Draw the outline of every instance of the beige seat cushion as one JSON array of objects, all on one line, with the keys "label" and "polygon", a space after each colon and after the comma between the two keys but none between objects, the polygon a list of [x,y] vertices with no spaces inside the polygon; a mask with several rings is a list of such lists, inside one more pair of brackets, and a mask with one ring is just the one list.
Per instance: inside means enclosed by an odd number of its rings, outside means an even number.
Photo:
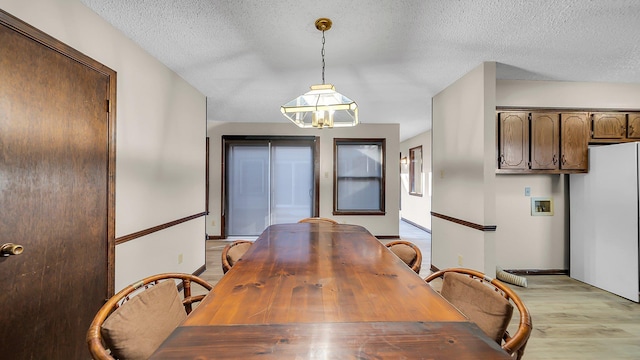
[{"label": "beige seat cushion", "polygon": [[230,247],[227,253],[227,260],[231,266],[233,266],[251,246],[253,244],[249,242],[245,243],[241,243],[237,245]]},{"label": "beige seat cushion", "polygon": [[501,295],[485,284],[466,275],[458,273],[449,272],[444,274],[444,279],[441,292],[442,296],[450,302],[471,320],[475,323],[490,337],[500,344],[503,336],[511,319],[513,312],[513,305]]},{"label": "beige seat cushion", "polygon": [[186,317],[186,312],[173,280],[163,281],[133,297],[110,315],[104,322],[102,326],[102,336],[115,357],[121,359],[148,359],[152,354],[170,334]]},{"label": "beige seat cushion", "polygon": [[404,262],[411,267],[417,256],[416,252],[411,246],[404,244],[395,244],[390,247],[390,250],[400,258]]}]

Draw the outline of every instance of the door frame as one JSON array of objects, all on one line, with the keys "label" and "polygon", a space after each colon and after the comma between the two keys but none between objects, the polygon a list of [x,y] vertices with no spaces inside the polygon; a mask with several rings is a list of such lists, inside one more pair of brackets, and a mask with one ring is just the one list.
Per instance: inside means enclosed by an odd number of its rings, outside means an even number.
[{"label": "door frame", "polygon": [[107,266],[106,272],[108,276],[105,300],[113,296],[115,289],[115,195],[116,129],[116,72],[111,69],[60,41],[0,9],[0,26],[4,26],[65,56],[107,77],[108,81],[108,99],[105,105],[107,112],[108,139],[107,200],[107,232],[106,236]]},{"label": "door frame", "polygon": [[226,168],[226,164],[227,148],[230,142],[272,141],[279,142],[313,142],[312,150],[313,166],[313,186],[312,209],[312,216],[317,217],[319,213],[319,195],[320,189],[319,185],[320,179],[320,138],[316,136],[273,136],[251,135],[222,135],[221,165],[221,211],[220,215],[221,233],[221,239],[227,239],[226,226],[226,212],[228,201],[226,182],[227,177]]}]

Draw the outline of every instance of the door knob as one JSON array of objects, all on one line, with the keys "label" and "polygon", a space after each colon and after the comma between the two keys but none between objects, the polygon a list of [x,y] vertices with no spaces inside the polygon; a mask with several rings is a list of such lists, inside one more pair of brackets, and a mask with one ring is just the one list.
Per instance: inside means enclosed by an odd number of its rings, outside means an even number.
[{"label": "door knob", "polygon": [[1,246],[0,247],[0,256],[18,255],[22,253],[24,249],[22,245],[19,245],[11,243],[6,243]]}]

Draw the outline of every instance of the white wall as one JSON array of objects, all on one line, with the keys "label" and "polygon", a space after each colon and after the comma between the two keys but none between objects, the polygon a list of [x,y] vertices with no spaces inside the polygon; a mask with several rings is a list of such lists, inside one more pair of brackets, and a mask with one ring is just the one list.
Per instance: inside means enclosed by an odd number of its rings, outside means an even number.
[{"label": "white wall", "polygon": [[536,81],[515,80],[497,80],[496,95],[496,106],[546,107],[551,108],[577,108],[620,109],[638,110],[640,102],[640,84],[601,83],[587,82]]},{"label": "white wall", "polygon": [[[497,214],[496,251],[497,261],[502,267],[510,269],[563,270],[568,269],[569,247],[568,198],[568,175],[501,175],[496,176],[496,202]],[[622,84],[579,82],[498,80],[496,88],[496,106],[590,109],[623,109],[636,110],[640,109],[640,84]],[[530,216],[530,197],[524,196],[524,187],[531,187],[531,197],[544,196],[552,196],[554,201],[554,216]]]},{"label": "white wall", "polygon": [[409,149],[422,145],[423,161],[423,170],[422,175],[424,179],[424,186],[422,196],[410,195],[409,190],[410,179],[409,178],[409,164],[401,165],[400,183],[401,189],[401,217],[426,229],[431,229],[431,199],[429,185],[429,174],[431,170],[431,130],[417,135],[400,143],[401,158],[406,156],[410,160]]},{"label": "white wall", "polygon": [[[496,225],[495,180],[496,135],[495,130],[495,87],[496,63],[488,62],[480,65],[438,94],[433,99],[433,153],[432,157],[433,181],[432,211],[451,217],[479,225]],[[433,216],[432,221],[432,264],[440,269],[461,265],[465,267],[477,269],[490,275],[495,274],[495,232],[478,230]]]},{"label": "white wall", "polygon": [[[77,0],[0,0],[2,9],[107,66],[117,72],[116,153],[116,238],[199,213],[204,211],[204,182],[206,98],[178,76],[148,54]],[[168,271],[193,272],[205,263],[204,238],[205,218],[201,218],[116,246],[115,291],[151,273]],[[183,254],[183,264],[178,264],[178,254]]]},{"label": "white wall", "polygon": [[[512,175],[508,176],[500,174],[496,176],[496,203],[497,213],[496,252],[497,264],[506,269],[563,270],[568,268],[568,216],[566,212],[568,208],[568,180],[565,175]],[[531,216],[531,201],[532,197],[552,197],[554,202],[554,216]],[[525,196],[525,187],[530,187],[532,196]]]},{"label": "white wall", "polygon": [[[354,128],[313,129],[301,129],[283,117],[280,123],[233,123],[208,121],[208,135],[210,139],[210,195],[209,208],[210,214],[207,218],[207,235],[212,236],[221,236],[220,218],[221,210],[221,169],[222,135],[283,135],[320,136],[320,187],[319,216],[332,218],[342,223],[357,224],[365,227],[375,236],[399,236],[399,169],[398,165],[399,157],[399,124],[360,124]],[[333,138],[386,138],[386,169],[385,203],[386,216],[337,216],[332,214],[333,208]]]}]

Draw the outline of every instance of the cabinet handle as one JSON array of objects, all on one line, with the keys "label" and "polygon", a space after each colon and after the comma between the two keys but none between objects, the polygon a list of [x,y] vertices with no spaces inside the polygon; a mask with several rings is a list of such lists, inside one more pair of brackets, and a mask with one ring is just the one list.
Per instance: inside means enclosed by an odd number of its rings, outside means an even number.
[{"label": "cabinet handle", "polygon": [[504,156],[503,154],[499,156],[498,160],[501,165],[503,165],[505,163]]},{"label": "cabinet handle", "polygon": [[566,160],[564,155],[562,155],[562,165],[565,165],[566,164]]},{"label": "cabinet handle", "polygon": [[633,135],[634,131],[634,129],[632,125],[629,125],[628,128],[628,135]]},{"label": "cabinet handle", "polygon": [[621,133],[619,134],[622,136],[624,136],[626,131],[626,128],[623,124],[620,129]]},{"label": "cabinet handle", "polygon": [[552,162],[555,166],[558,162],[557,155],[555,154],[554,153],[552,160]]}]

